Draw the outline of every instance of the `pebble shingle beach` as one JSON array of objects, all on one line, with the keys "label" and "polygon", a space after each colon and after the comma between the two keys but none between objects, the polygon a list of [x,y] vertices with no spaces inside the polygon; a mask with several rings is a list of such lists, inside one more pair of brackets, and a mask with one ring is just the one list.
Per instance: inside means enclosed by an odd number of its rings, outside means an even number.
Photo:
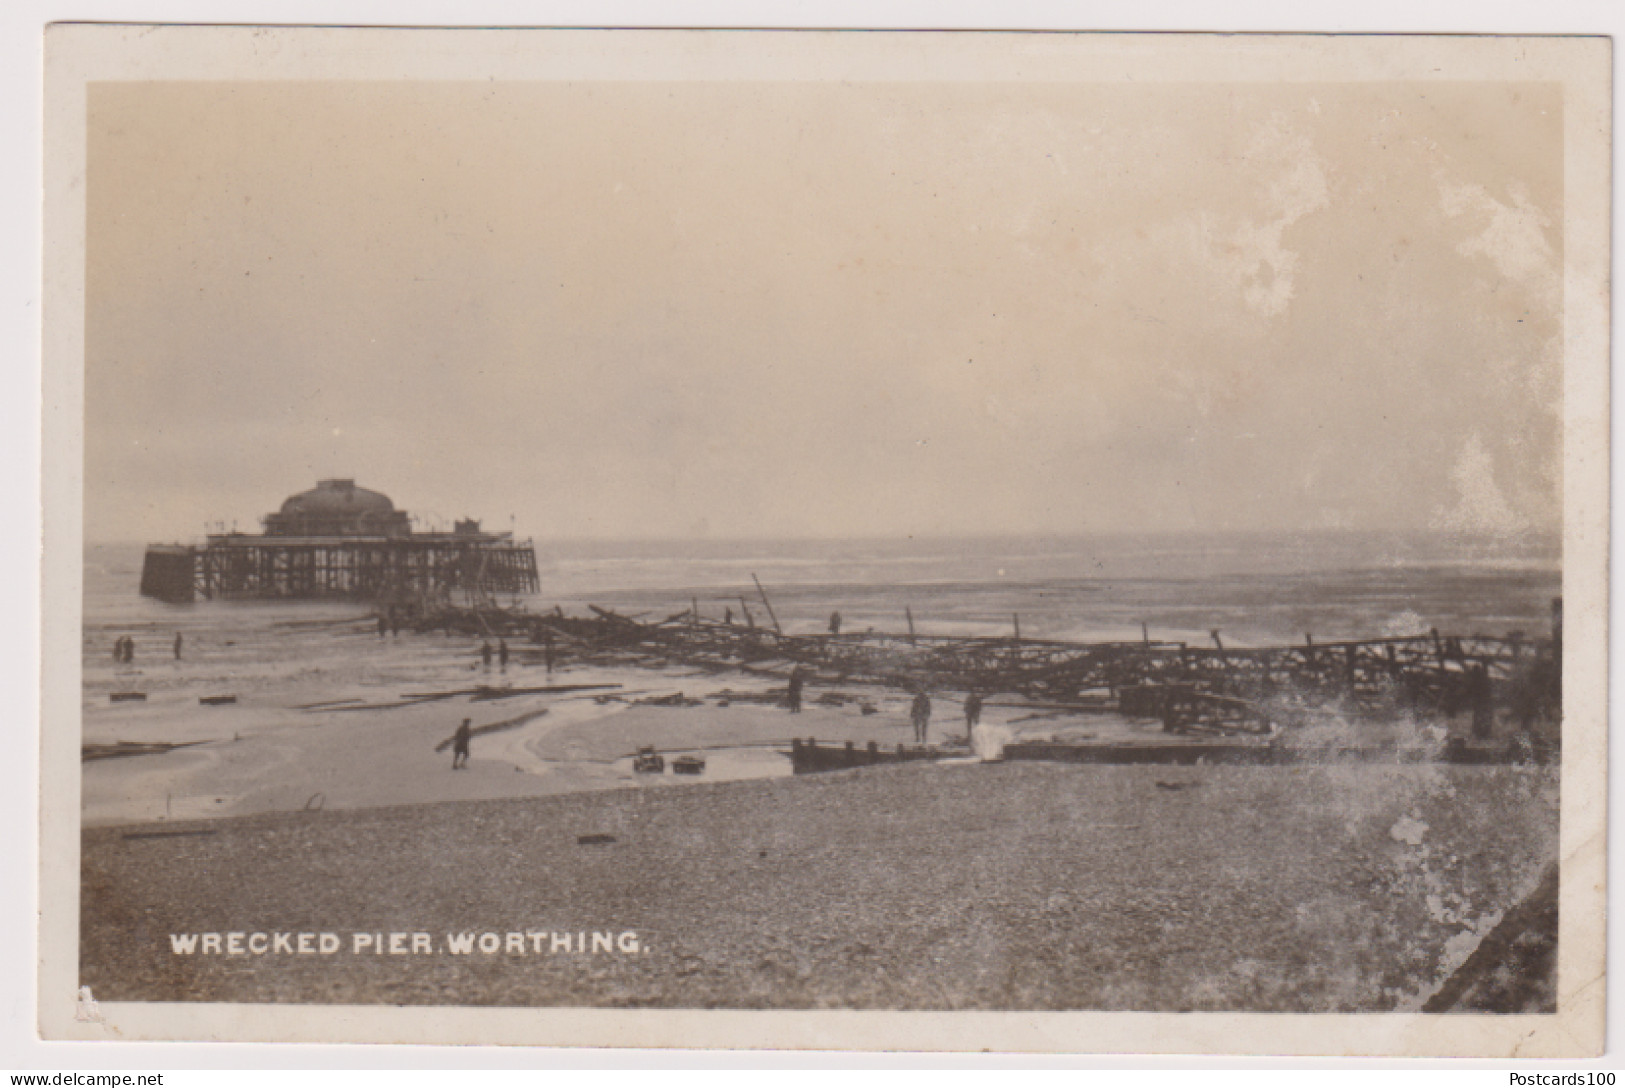
[{"label": "pebble shingle beach", "polygon": [[[880,767],[818,776],[98,828],[84,832],[81,977],[104,1000],[583,1006],[1351,1011],[1420,1008],[1511,907],[1533,890],[1556,849],[1556,771],[1512,766],[1154,767],[958,763]],[[170,934],[264,933],[265,954],[175,954]],[[276,952],[274,934],[335,933],[342,947],[329,955]],[[556,936],[613,933],[615,950],[561,950]],[[426,934],[432,952],[388,954],[389,933]],[[386,953],[355,949],[356,934],[377,934]],[[464,955],[447,945],[459,933],[477,940]],[[502,948],[480,952],[482,934]]]}]

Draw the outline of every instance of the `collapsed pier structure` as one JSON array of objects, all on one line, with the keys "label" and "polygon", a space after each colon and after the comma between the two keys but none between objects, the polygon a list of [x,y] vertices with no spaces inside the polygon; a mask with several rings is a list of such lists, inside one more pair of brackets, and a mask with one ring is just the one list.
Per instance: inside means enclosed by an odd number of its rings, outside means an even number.
[{"label": "collapsed pier structure", "polygon": [[546,658],[600,664],[677,664],[787,676],[798,669],[806,682],[871,683],[904,690],[1018,697],[1027,708],[1106,713],[1161,721],[1168,732],[1263,738],[1330,707],[1352,719],[1425,718],[1471,713],[1476,734],[1508,721],[1530,743],[1555,744],[1561,712],[1561,602],[1554,602],[1551,637],[1531,637],[1521,633],[1387,637],[1250,648],[1227,647],[1216,630],[1210,646],[1158,640],[1089,643],[1016,637],[903,635],[872,632],[787,635],[777,628],[701,618],[693,608],[648,623],[591,605],[591,617],[475,609],[443,611],[418,620],[419,628],[526,638],[545,647]]},{"label": "collapsed pier structure", "polygon": [[447,602],[458,592],[475,607],[497,595],[535,592],[539,586],[533,544],[514,540],[511,532],[482,530],[477,520],[459,520],[451,532],[413,531],[410,517],[382,493],[360,488],[351,479],[327,479],[310,490],[288,497],[278,511],[263,517],[264,533],[209,533],[206,545],[151,545],[146,552],[140,591],[143,595],[174,603],[223,598],[355,599],[415,609],[422,604]]}]

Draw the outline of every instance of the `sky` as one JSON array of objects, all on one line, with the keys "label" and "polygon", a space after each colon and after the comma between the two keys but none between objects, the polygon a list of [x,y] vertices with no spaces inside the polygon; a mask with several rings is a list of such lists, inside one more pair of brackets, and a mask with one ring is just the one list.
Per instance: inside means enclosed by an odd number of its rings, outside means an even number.
[{"label": "sky", "polygon": [[335,476],[387,493],[427,529],[466,515],[539,539],[880,537],[1341,529],[1554,532],[1560,528],[1562,328],[1562,98],[1557,84],[694,83],[94,83],[88,114],[85,495],[87,540],[188,540],[218,522],[250,531],[288,495]]}]

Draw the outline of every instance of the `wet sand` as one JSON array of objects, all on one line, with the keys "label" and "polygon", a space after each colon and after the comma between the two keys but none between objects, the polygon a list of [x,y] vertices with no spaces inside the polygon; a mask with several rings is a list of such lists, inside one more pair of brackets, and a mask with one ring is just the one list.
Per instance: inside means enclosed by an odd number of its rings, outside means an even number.
[{"label": "wet sand", "polygon": [[[468,647],[428,637],[383,643],[350,638],[350,674],[320,671],[276,684],[271,679],[232,686],[238,702],[217,707],[198,704],[197,683],[156,683],[147,702],[86,705],[84,744],[161,740],[189,745],[172,751],[90,761],[83,764],[81,809],[84,826],[317,809],[350,809],[445,801],[534,796],[612,788],[647,788],[790,774],[787,749],[792,738],[888,748],[913,741],[908,694],[859,685],[808,684],[802,711],[793,715],[781,703],[784,685],[772,677],[738,672],[572,666],[552,673],[515,663],[506,671],[467,666]],[[983,711],[983,726],[1009,739],[1055,739],[1086,743],[1187,744],[1150,721],[1131,721],[1114,715],[1043,711],[996,699]],[[1397,736],[1402,724],[1300,728],[1282,742],[1328,745],[1442,743],[1447,733],[1465,730],[1466,719],[1411,738]],[[610,690],[521,695],[486,701],[469,695],[414,703],[407,696],[485,686],[531,687],[545,685],[606,685]],[[938,695],[928,738],[945,747],[964,744],[962,695]],[[466,716],[476,728],[512,721],[517,726],[475,737],[468,767],[453,772],[450,751],[434,751]],[[646,745],[669,757],[664,775],[634,774],[630,756]],[[701,776],[676,776],[668,762],[679,754],[697,754],[708,762]],[[664,706],[638,702],[680,696],[699,705]],[[163,671],[148,669],[147,678],[164,681]]]},{"label": "wet sand", "polygon": [[[743,692],[769,698],[780,686],[772,679],[744,674],[697,675],[691,670],[568,668],[553,673],[515,665],[507,673],[461,670],[447,677],[443,668],[428,680],[341,684],[323,682],[253,692],[231,705],[202,706],[190,690],[158,691],[145,703],[102,705],[86,721],[85,744],[154,739],[201,743],[163,753],[96,760],[83,764],[82,816],[85,826],[301,810],[362,808],[440,801],[533,796],[606,788],[693,784],[694,778],[633,774],[628,757],[645,744],[670,755],[695,751],[709,759],[704,779],[788,775],[789,759],[775,754],[795,737],[890,746],[912,740],[907,697],[874,689],[838,689],[850,697],[837,707],[817,703],[832,687],[809,685],[803,712],[722,694]],[[466,696],[374,710],[295,708],[315,702],[391,703],[408,694],[504,682],[512,686],[616,684],[614,691],[530,695],[483,701]],[[529,717],[521,726],[475,737],[467,769],[452,771],[450,752],[434,751],[465,716],[479,726]],[[959,703],[939,698],[933,741],[964,737]],[[679,695],[701,701],[699,706],[635,705],[635,700]],[[992,709],[984,719],[993,724],[1023,712]],[[752,758],[715,749],[764,748]],[[863,714],[865,701],[878,712]]]}]

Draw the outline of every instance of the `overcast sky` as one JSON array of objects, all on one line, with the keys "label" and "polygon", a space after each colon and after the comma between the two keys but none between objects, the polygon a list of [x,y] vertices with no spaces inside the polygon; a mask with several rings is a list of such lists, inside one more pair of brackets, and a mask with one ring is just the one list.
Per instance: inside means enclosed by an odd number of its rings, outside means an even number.
[{"label": "overcast sky", "polygon": [[217,520],[254,532],[258,517],[323,476],[353,477],[424,520],[469,515],[537,537],[802,537],[1322,528],[1557,530],[1561,426],[1562,102],[1551,84],[1316,85],[159,83],[92,85],[89,120],[85,534],[92,540],[189,539]]}]

